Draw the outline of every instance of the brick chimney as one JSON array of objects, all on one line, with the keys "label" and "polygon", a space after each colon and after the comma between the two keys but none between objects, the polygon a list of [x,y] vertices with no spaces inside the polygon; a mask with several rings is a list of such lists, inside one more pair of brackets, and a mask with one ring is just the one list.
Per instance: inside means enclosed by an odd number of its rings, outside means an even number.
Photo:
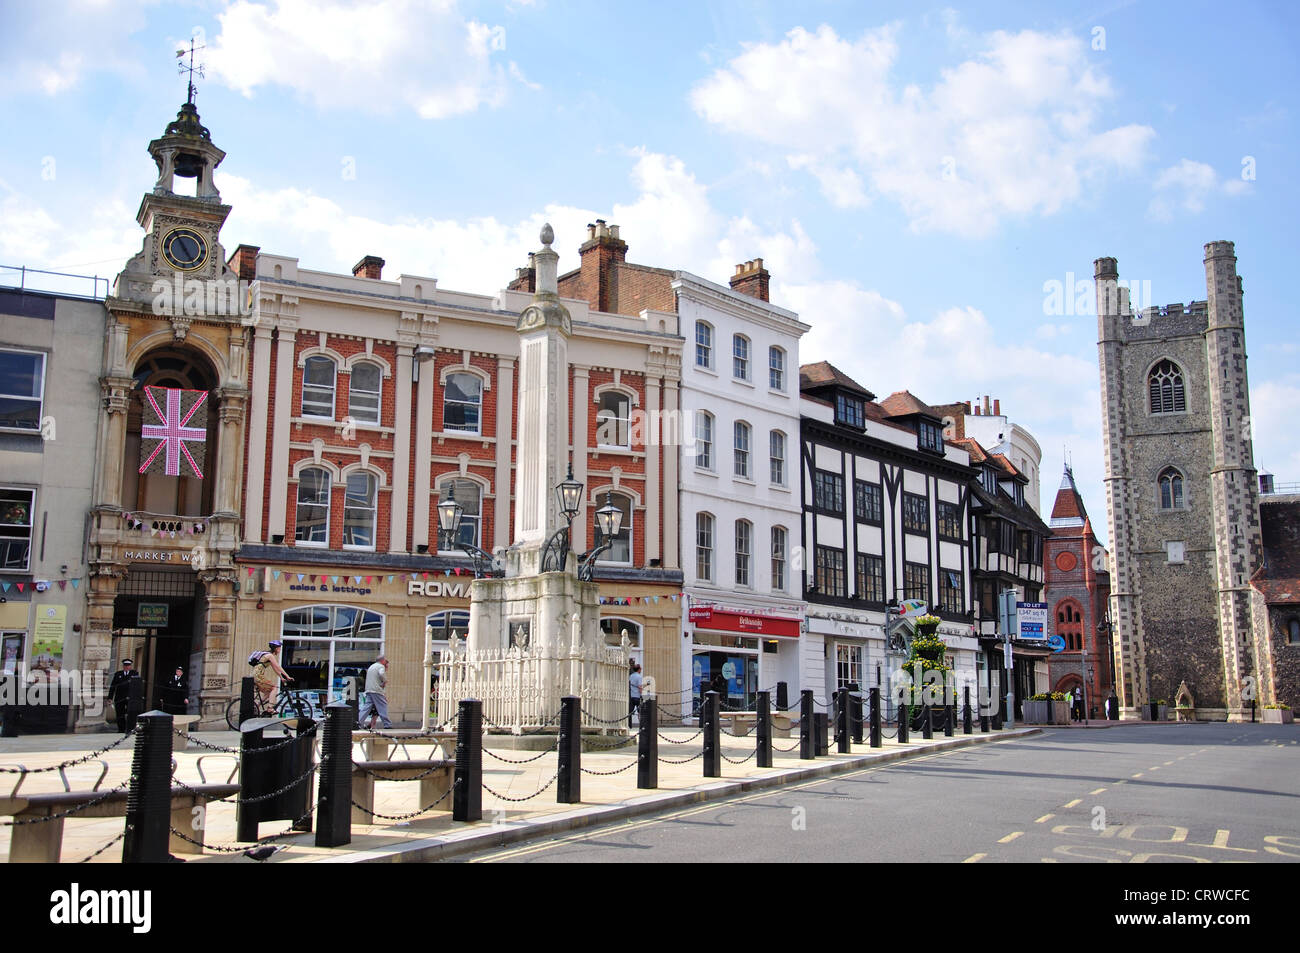
[{"label": "brick chimney", "polygon": [[536,289],[536,272],[534,258],[536,254],[529,252],[529,261],[527,266],[516,269],[516,276],[507,284],[507,290],[533,293]]},{"label": "brick chimney", "polygon": [[993,406],[993,416],[1000,416],[1000,399],[994,399]]},{"label": "brick chimney", "polygon": [[235,250],[228,263],[235,272],[238,280],[253,281],[256,277],[256,259],[261,247],[241,244]]},{"label": "brick chimney", "polygon": [[386,261],[376,256],[366,255],[353,267],[353,276],[378,280],[381,279],[382,271]]},{"label": "brick chimney", "polygon": [[733,290],[766,302],[770,301],[769,294],[770,273],[764,269],[762,258],[752,260],[736,265],[736,271],[730,279],[730,286]]},{"label": "brick chimney", "polygon": [[628,244],[619,238],[619,225],[607,225],[605,220],[597,219],[596,224],[588,224],[588,238],[580,247],[580,276],[573,292],[562,288],[563,293],[586,299],[594,310],[605,312],[614,312],[616,305],[615,298],[616,266],[626,261]]}]

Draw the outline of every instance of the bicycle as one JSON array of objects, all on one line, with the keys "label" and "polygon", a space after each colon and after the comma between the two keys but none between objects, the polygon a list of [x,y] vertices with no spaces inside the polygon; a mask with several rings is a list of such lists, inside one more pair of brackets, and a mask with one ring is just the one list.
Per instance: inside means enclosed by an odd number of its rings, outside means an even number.
[{"label": "bicycle", "polygon": [[[318,720],[321,716],[314,702],[300,693],[281,689],[278,693],[275,704],[268,706],[263,704],[261,693],[254,690],[254,710],[253,717],[307,718]],[[239,730],[240,698],[235,696],[226,708],[225,719],[231,730]]]}]

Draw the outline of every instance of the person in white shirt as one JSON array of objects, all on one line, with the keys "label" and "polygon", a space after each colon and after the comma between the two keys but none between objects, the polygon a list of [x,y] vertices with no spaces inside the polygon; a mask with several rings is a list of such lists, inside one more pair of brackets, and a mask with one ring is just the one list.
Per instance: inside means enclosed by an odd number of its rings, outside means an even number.
[{"label": "person in white shirt", "polygon": [[366,702],[359,716],[359,722],[365,728],[373,729],[377,719],[385,729],[393,727],[388,716],[386,694],[387,669],[388,661],[386,655],[381,655],[367,670],[365,685]]},{"label": "person in white shirt", "polygon": [[629,725],[633,716],[639,712],[644,681],[639,663],[632,661],[631,666],[631,672],[629,678]]}]

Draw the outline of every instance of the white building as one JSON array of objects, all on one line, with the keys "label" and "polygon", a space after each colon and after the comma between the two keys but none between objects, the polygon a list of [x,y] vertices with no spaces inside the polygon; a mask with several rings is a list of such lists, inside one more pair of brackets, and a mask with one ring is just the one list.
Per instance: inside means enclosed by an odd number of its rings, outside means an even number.
[{"label": "white building", "polygon": [[793,695],[798,688],[802,593],[800,462],[799,340],[810,329],[794,313],[767,302],[768,275],[760,259],[738,266],[729,289],[682,271],[673,280],[682,335],[686,340],[682,365],[682,404],[684,421],[693,427],[693,440],[683,440],[680,487],[682,558],[686,602],[682,624],[691,651],[683,653],[683,684],[697,700],[719,673],[726,679],[725,705],[752,710],[756,692],[786,681]]},{"label": "white building", "polygon": [[[1041,447],[1031,433],[1000,412],[1000,400],[984,396],[982,402],[976,401],[973,408],[969,402],[935,408],[944,412],[945,438],[950,439],[968,437],[975,439],[990,453],[1002,454],[1030,481],[1025,488],[1026,499],[1036,514],[1041,516],[1040,493]],[[958,408],[962,408],[962,426],[956,426],[955,415]]]}]

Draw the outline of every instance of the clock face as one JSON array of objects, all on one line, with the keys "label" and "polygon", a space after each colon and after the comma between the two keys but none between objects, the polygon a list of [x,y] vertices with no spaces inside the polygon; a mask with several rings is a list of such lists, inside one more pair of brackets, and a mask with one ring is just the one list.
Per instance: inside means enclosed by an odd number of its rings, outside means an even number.
[{"label": "clock face", "polygon": [[194,229],[187,227],[179,227],[173,229],[164,236],[162,243],[162,255],[170,266],[181,271],[192,271],[203,265],[208,255],[207,243],[203,236]]}]

